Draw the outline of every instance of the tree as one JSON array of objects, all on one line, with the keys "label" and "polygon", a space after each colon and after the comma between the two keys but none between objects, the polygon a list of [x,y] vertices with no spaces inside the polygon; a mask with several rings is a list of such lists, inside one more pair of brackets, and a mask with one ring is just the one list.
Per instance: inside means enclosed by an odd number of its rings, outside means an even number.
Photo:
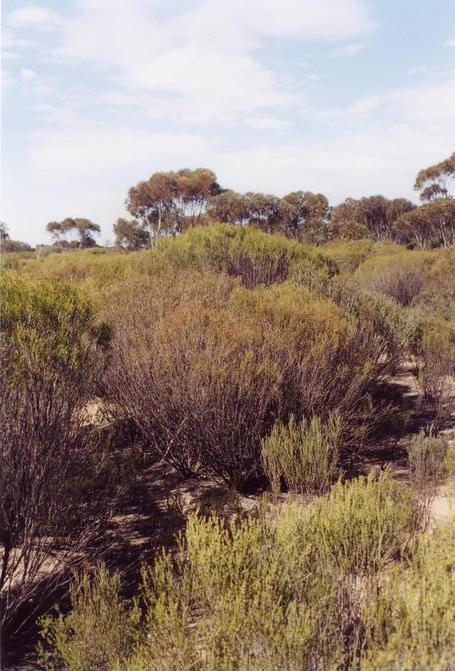
[{"label": "tree", "polygon": [[315,244],[319,243],[326,239],[328,226],[330,218],[330,208],[327,198],[323,195],[310,192],[297,191],[288,194],[283,198],[283,202],[287,204],[290,208],[286,224],[286,232],[289,237],[294,237],[299,240]]},{"label": "tree", "polygon": [[249,224],[269,233],[284,232],[291,212],[290,206],[284,201],[274,195],[251,192],[247,192],[243,197],[244,205],[244,214],[245,218]]},{"label": "tree", "polygon": [[420,192],[420,201],[431,201],[436,199],[449,197],[449,193],[447,185],[448,180],[455,178],[455,152],[453,152],[450,157],[438,163],[421,170],[418,174],[414,185],[414,189]]},{"label": "tree", "polygon": [[24,252],[33,251],[33,248],[27,243],[16,240],[12,240],[7,226],[5,222],[0,222],[0,245],[2,253]]},{"label": "tree", "polygon": [[208,212],[215,219],[222,222],[254,226],[269,233],[280,232],[285,233],[288,220],[292,212],[291,206],[285,201],[273,195],[254,192],[249,192],[245,194],[238,194],[230,189],[210,199]]},{"label": "tree", "polygon": [[137,220],[128,220],[123,218],[119,218],[113,227],[114,232],[116,237],[115,241],[118,246],[125,248],[131,251],[141,249],[150,245],[150,235]]},{"label": "tree", "polygon": [[221,193],[209,199],[208,212],[215,220],[224,223],[232,223],[242,225],[248,223],[247,219],[246,204],[243,196],[231,190],[225,190]]},{"label": "tree", "polygon": [[21,241],[8,239],[1,240],[1,249],[3,253],[28,252],[33,251],[33,248],[27,243]]},{"label": "tree", "polygon": [[67,218],[59,222],[50,222],[46,225],[46,229],[53,237],[56,242],[60,242],[69,234],[76,232],[78,236],[78,247],[83,248],[95,246],[96,244],[92,234],[98,235],[101,231],[101,229],[99,225],[86,218]]},{"label": "tree", "polygon": [[153,174],[148,181],[143,181],[130,188],[126,202],[126,206],[129,213],[138,220],[143,227],[149,230],[151,244],[162,235],[174,235],[180,232],[184,227],[197,225],[200,221],[207,208],[208,199],[221,191],[216,179],[216,175],[208,169],[200,168],[195,170],[184,169],[177,172],[158,172]]},{"label": "tree", "polygon": [[377,195],[357,200],[350,198],[334,208],[332,215],[332,236],[348,239],[358,239],[364,237],[371,237],[376,240],[381,241],[393,238],[394,231],[393,224],[401,215],[414,209],[415,205],[409,200],[402,198],[390,200],[381,195]]},{"label": "tree", "polygon": [[441,246],[446,247],[455,244],[455,200],[448,198],[440,198],[407,212],[396,221],[394,227],[395,235],[398,241],[409,246],[426,249]]}]

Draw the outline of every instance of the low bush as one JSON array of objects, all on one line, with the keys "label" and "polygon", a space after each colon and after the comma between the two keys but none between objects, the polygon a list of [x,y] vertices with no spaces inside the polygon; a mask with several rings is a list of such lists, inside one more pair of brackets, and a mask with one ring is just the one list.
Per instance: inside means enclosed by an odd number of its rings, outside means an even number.
[{"label": "low bush", "polygon": [[66,671],[112,671],[117,664],[123,663],[131,653],[139,635],[139,626],[141,615],[138,605],[134,599],[130,606],[125,606],[120,599],[120,579],[118,574],[110,575],[104,565],[99,565],[93,574],[75,575],[69,591],[71,611],[65,616],[60,612],[41,617],[39,621],[41,640],[38,647],[38,660],[42,668],[51,671],[60,668],[63,659]]},{"label": "low bush", "polygon": [[451,413],[455,374],[455,328],[449,323],[440,320],[433,319],[422,321],[420,335],[414,347],[418,362],[417,379],[421,391],[423,405],[428,409],[433,429],[437,431],[442,429]]},{"label": "low bush", "polygon": [[408,455],[410,468],[413,481],[417,488],[423,491],[428,490],[432,492],[440,485],[445,474],[445,460],[447,456],[448,448],[448,442],[446,438],[442,436],[436,437],[426,436],[422,432],[412,440],[408,449]]},{"label": "low bush", "polygon": [[363,618],[366,626],[365,653],[360,667],[362,671],[422,671],[428,669],[439,671],[449,671],[453,668],[455,659],[455,521],[453,517],[445,526],[429,535],[423,535],[414,554],[409,560],[387,572],[378,580],[375,590],[371,592],[369,601],[365,601]]},{"label": "low bush", "polygon": [[432,437],[421,433],[414,437],[408,448],[408,457],[412,482],[419,496],[421,521],[422,525],[426,527],[430,521],[431,511],[431,504],[450,468],[450,464],[447,460],[448,455],[450,459],[448,442],[444,436]]},{"label": "low bush", "polygon": [[[95,607],[76,608],[67,616],[47,619],[44,630],[51,648],[49,652],[68,669],[92,669],[120,668],[130,671],[172,671],[217,669],[243,671],[358,669],[370,646],[374,651],[381,621],[378,606],[376,620],[371,616],[377,597],[376,589],[391,561],[402,556],[412,529],[412,496],[405,486],[393,482],[387,473],[377,478],[370,477],[335,487],[329,495],[316,500],[308,509],[295,503],[285,506],[275,516],[265,513],[228,523],[214,517],[191,516],[176,554],[167,553],[158,558],[154,566],[144,568],[142,589],[144,620],[137,626],[135,603],[129,611],[119,605],[109,590],[103,592],[103,576],[97,578],[89,595],[95,595]],[[94,641],[99,656],[117,648],[118,631],[125,626],[124,645],[107,667],[94,658],[94,647],[86,644]],[[94,621],[93,613],[100,613],[100,626],[91,634],[88,625]],[[131,652],[127,660],[123,657],[128,648]],[[75,658],[80,666],[71,666]]]},{"label": "low bush", "polygon": [[336,566],[346,572],[358,575],[367,575],[382,569],[394,560],[399,558],[410,548],[417,530],[416,525],[416,500],[409,488],[393,480],[389,472],[385,471],[378,476],[372,474],[367,477],[363,476],[343,484],[339,482],[334,485],[327,496],[315,499],[307,508],[306,515],[299,528],[302,535],[301,540],[302,545],[310,544],[314,546],[316,555],[319,562]]},{"label": "low bush", "polygon": [[327,423],[323,424],[317,416],[312,417],[311,422],[304,419],[298,424],[293,415],[287,424],[279,423],[274,426],[270,434],[262,442],[262,458],[265,472],[272,486],[273,491],[278,495],[281,490],[281,485],[283,481],[289,491],[303,493],[318,493],[326,491],[340,473],[339,463],[340,455],[341,429],[341,422],[338,415],[330,415]]}]

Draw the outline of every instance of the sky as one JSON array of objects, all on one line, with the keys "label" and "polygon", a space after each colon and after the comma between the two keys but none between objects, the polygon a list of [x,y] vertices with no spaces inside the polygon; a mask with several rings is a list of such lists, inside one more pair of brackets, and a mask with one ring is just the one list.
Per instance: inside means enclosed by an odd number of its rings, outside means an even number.
[{"label": "sky", "polygon": [[214,170],[222,187],[281,195],[297,189],[324,193],[334,205],[346,198],[381,193],[388,197],[404,196],[416,200],[413,184],[417,170],[448,157],[455,149],[455,0],[46,0],[36,4],[19,0],[2,1],[2,153],[2,220],[7,223],[12,238],[36,244],[50,241],[44,225],[68,217],[86,217],[103,226],[99,242],[113,241],[112,224],[125,213],[124,204],[128,188],[159,170],[204,167]]}]

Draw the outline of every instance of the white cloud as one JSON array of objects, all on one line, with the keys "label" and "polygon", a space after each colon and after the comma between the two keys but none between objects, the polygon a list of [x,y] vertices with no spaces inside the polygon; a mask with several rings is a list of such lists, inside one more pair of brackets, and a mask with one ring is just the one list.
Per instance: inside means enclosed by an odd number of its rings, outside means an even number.
[{"label": "white cloud", "polygon": [[342,108],[334,108],[321,111],[317,115],[320,119],[332,121],[336,124],[350,122],[355,123],[370,119],[374,114],[380,112],[380,117],[376,114],[376,120],[380,120],[390,123],[404,123],[425,128],[437,127],[446,132],[447,137],[451,137],[451,130],[455,116],[455,72],[442,73],[437,77],[418,84],[398,89],[393,89],[384,92],[380,95],[372,95],[360,98],[352,104]]},{"label": "white cloud", "polygon": [[170,170],[177,163],[185,163],[193,160],[207,147],[207,141],[198,135],[179,133],[158,133],[143,131],[136,131],[126,128],[114,128],[87,122],[81,125],[67,125],[60,130],[44,131],[30,135],[30,149],[28,167],[32,174],[36,172],[46,179],[64,180],[85,177],[98,177],[102,180],[106,174],[135,168],[138,173],[145,170],[151,173],[156,165],[168,165]]},{"label": "white cloud", "polygon": [[22,68],[20,71],[20,75],[22,80],[26,81],[30,81],[36,78],[36,73],[34,70],[26,68]]},{"label": "white cloud", "polygon": [[373,27],[363,0],[319,0],[318,4],[310,0],[235,0],[203,0],[189,7],[184,3],[179,11],[172,3],[166,12],[157,0],[78,0],[74,16],[62,24],[62,43],[56,54],[58,58],[90,61],[121,76],[124,87],[138,95],[144,92],[155,95],[155,115],[162,109],[163,117],[198,124],[214,123],[228,125],[243,123],[251,125],[258,114],[269,114],[301,103],[301,95],[296,95],[275,71],[261,62],[261,49],[269,38],[281,38],[338,40],[365,34]]},{"label": "white cloud", "polygon": [[345,56],[350,57],[355,56],[359,54],[364,51],[367,45],[363,43],[353,43],[344,45],[336,49],[333,53],[337,56]]},{"label": "white cloud", "polygon": [[444,46],[449,47],[455,47],[455,39],[449,39],[444,42]]},{"label": "white cloud", "polygon": [[408,69],[407,72],[410,76],[421,74],[428,72],[428,68],[425,66],[416,66]]},{"label": "white cloud", "polygon": [[447,137],[453,137],[453,132],[449,134],[450,128],[452,128],[455,117],[455,72],[444,75],[437,81],[428,81],[416,86],[400,89],[389,93],[390,104],[396,111],[399,116],[411,123],[416,123],[428,129],[436,127],[447,130]]},{"label": "white cloud", "polygon": [[38,5],[30,5],[16,9],[9,14],[8,21],[9,25],[14,28],[36,27],[47,30],[55,29],[62,25],[62,21],[58,14],[49,8]]}]

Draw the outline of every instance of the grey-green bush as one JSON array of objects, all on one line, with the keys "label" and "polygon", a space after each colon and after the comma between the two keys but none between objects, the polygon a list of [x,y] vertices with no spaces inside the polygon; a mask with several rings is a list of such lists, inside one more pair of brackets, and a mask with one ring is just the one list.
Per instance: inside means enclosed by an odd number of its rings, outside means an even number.
[{"label": "grey-green bush", "polygon": [[262,459],[265,472],[270,481],[274,493],[280,493],[282,479],[290,492],[303,493],[320,493],[327,490],[340,473],[339,462],[341,439],[341,418],[335,413],[331,413],[327,422],[323,423],[316,415],[309,422],[305,418],[297,423],[293,415],[287,424],[280,422],[274,426],[269,436],[262,440]]}]

